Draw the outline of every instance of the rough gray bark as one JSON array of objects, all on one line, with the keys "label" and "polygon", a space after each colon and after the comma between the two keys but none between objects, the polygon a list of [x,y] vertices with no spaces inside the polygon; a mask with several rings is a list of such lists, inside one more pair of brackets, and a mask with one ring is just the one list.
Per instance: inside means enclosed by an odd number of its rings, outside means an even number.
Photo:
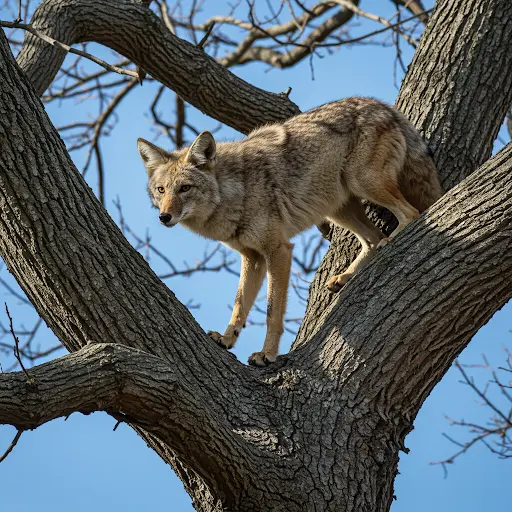
[{"label": "rough gray bark", "polygon": [[[512,296],[512,149],[511,145],[443,197],[427,214],[421,217],[340,293],[328,307],[310,310],[295,350],[264,371],[244,366],[209,341],[190,314],[154,274],[140,255],[132,249],[79,175],[25,76],[16,67],[2,34],[0,44],[0,126],[0,254],[40,314],[68,349],[75,353],[29,371],[35,382],[30,384],[23,373],[0,374],[0,422],[30,429],[72,411],[104,410],[126,419],[179,475],[198,510],[311,510],[384,511],[390,508],[399,452],[421,403],[481,325]],[[468,2],[502,14],[509,1]],[[492,38],[499,29],[474,26],[473,42],[481,32]],[[484,75],[496,72],[484,57],[481,64]],[[451,155],[450,140],[444,141],[443,151]],[[439,111],[430,122],[442,125]],[[458,118],[446,107],[447,120]],[[431,30],[429,38],[443,32]],[[451,9],[453,0],[442,2]]]}]

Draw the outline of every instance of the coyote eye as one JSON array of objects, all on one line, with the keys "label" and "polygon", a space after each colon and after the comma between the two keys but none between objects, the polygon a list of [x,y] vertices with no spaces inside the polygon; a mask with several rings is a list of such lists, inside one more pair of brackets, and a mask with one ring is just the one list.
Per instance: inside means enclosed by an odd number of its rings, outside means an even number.
[{"label": "coyote eye", "polygon": [[160,187],[162,186],[158,187],[157,186],[157,191],[161,194],[163,194],[165,190],[164,187]]},{"label": "coyote eye", "polygon": [[184,185],[180,188],[180,192],[186,192],[190,190],[191,186],[192,185]]}]

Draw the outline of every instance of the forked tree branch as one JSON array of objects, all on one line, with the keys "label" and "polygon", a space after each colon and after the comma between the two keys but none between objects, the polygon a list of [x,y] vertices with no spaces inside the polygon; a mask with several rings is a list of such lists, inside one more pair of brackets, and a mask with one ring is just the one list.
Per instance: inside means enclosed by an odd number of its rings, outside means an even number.
[{"label": "forked tree branch", "polygon": [[[393,372],[393,381],[383,379],[373,390],[387,395],[386,386],[393,387],[408,377],[411,364],[403,364],[402,356],[409,361],[432,355],[432,346],[445,356],[437,371],[443,372],[456,352],[461,349],[475,330],[510,296],[509,281],[502,279],[510,269],[510,225],[512,186],[508,178],[510,171],[510,146],[456,190],[449,194],[413,226],[347,287],[337,300],[337,306],[326,311],[320,320],[319,329],[301,349],[287,358],[307,371],[311,360],[318,360],[323,371],[336,372],[348,364],[353,366],[352,353],[359,362],[365,353],[369,358],[359,376],[373,375],[369,369]],[[183,363],[184,354],[188,354],[194,366],[210,365],[211,392],[223,404],[222,391],[215,387],[244,386],[251,371],[235,363],[207,341],[191,316],[156,277],[107,216],[74,168],[57,135],[45,139],[48,154],[54,155],[51,174],[40,163],[36,177],[29,166],[12,168],[7,161],[3,162],[0,175],[5,203],[15,210],[24,211],[26,191],[13,186],[14,180],[38,181],[33,190],[53,189],[64,205],[53,204],[50,216],[46,204],[28,199],[33,205],[22,228],[12,232],[12,219],[3,215],[0,233],[0,250],[4,259],[39,311],[69,349],[74,350],[89,343],[117,340],[155,355],[172,364],[180,364],[186,373],[192,368]],[[445,328],[442,338],[431,338],[432,322],[440,323],[436,308],[452,300],[467,305],[468,327],[463,333]],[[34,117],[25,136],[43,140],[43,134],[50,130],[46,116],[30,88],[13,89],[10,98],[31,107]],[[501,273],[485,275],[487,287],[493,284],[493,301],[485,295],[464,298],[464,291],[483,285],[482,280],[482,263],[493,252]],[[440,267],[452,277],[447,298],[434,287],[428,272],[438,275]],[[71,213],[76,210],[75,198],[80,198],[82,213],[94,229],[94,236],[88,235],[73,215],[63,215],[59,208]],[[104,300],[114,322],[107,322],[90,303],[83,303],[83,297],[94,297],[98,305]],[[433,384],[432,373],[425,362],[425,371],[414,371],[422,390]],[[387,322],[398,327],[393,338],[383,330],[382,315],[388,315],[386,304],[394,306]],[[51,216],[57,217],[50,239],[36,227]],[[401,308],[410,303],[423,307],[424,322],[419,322],[414,308],[405,316]],[[31,242],[34,251],[16,252],[16,237]],[[23,84],[24,77],[13,65],[6,62],[5,76],[14,76]],[[413,409],[422,396],[415,387],[407,399]],[[463,258],[466,251],[473,256],[473,265],[459,266],[457,258]],[[422,292],[417,275],[426,277],[432,293]],[[22,265],[39,269],[38,275],[27,275]],[[469,232],[460,223],[461,216],[467,218],[473,230]],[[74,291],[76,275],[89,277],[80,281],[80,292]],[[404,272],[415,284],[414,289],[396,272]],[[487,223],[478,222],[480,201]],[[423,329],[424,345],[417,344],[418,329]],[[388,341],[385,347],[377,346],[377,334]],[[59,261],[49,252],[39,247],[50,247],[59,254]],[[93,254],[92,267],[87,266],[86,254]],[[444,262],[447,251],[453,251],[453,257]],[[478,253],[473,253],[474,240],[478,240]],[[367,318],[363,325],[356,320],[363,316]],[[6,140],[5,154],[12,150]],[[74,328],[66,322],[73,317]],[[102,270],[108,272],[108,285]],[[479,315],[472,314],[473,308],[478,308]],[[27,144],[27,148],[36,148],[37,144]],[[4,119],[10,127],[13,119]],[[344,349],[350,348],[348,360]],[[117,264],[112,267],[112,254]],[[377,309],[368,309],[371,302]]]},{"label": "forked tree branch", "polygon": [[[117,305],[122,306],[117,312],[120,316],[114,325],[107,323],[98,316],[97,312],[89,310],[82,302],[81,296],[101,296],[105,293],[113,299],[108,304],[115,309],[116,303],[121,298],[116,298],[109,289],[105,287],[105,280],[100,271],[97,276],[91,275],[90,290],[84,289],[71,300],[71,304],[76,303],[80,306],[75,309],[73,317],[76,318],[77,326],[80,338],[79,347],[91,341],[101,342],[105,339],[110,339],[113,333],[119,333],[115,338],[131,340],[136,346],[160,355],[167,360],[175,362],[181,359],[179,347],[183,347],[183,340],[182,336],[183,328],[175,323],[176,334],[169,336],[169,325],[164,321],[165,328],[162,332],[158,325],[151,328],[148,324],[153,322],[153,312],[149,315],[147,311],[139,311],[135,314],[140,305],[141,299],[139,295],[132,297],[134,301],[130,304],[129,296],[124,293],[121,301]],[[68,286],[65,281],[74,277],[66,277],[69,272],[69,261],[73,261],[73,267],[78,272],[87,275],[86,269],[80,270],[82,264],[63,246],[59,252],[63,260],[53,267],[44,261],[45,254],[38,252],[30,255],[32,267],[44,269],[52,275],[50,281],[54,282],[64,279],[63,286],[58,288],[59,292],[51,297],[52,300],[41,303],[34,287],[34,281],[26,281],[26,276],[21,272],[16,273],[18,278],[28,291],[29,295],[34,303],[39,305],[39,309],[45,313],[45,317],[62,339],[67,340],[67,347],[72,350],[77,348],[76,341],[77,337],[74,333],[73,339],[69,339],[69,327],[63,323],[63,317],[69,317],[69,311],[66,315],[60,314],[62,308],[66,309],[64,297],[67,293]],[[74,197],[84,196],[82,203],[89,205],[91,211],[88,217],[91,221],[97,223],[96,227],[98,235],[102,240],[102,245],[95,247],[95,268],[109,268],[110,250],[119,259],[123,250],[127,261],[137,261],[131,253],[132,249],[116,229],[102,218],[103,211],[95,205],[82,181],[75,176],[70,183],[62,184],[56,188],[62,191],[71,186],[76,187],[76,193]],[[149,280],[148,285],[137,289],[143,289],[148,304],[157,302],[173,311],[171,318],[178,319],[182,317],[197,339],[203,341],[195,348],[194,352],[205,350],[203,356],[217,361],[214,367],[225,365],[227,360],[214,354],[214,350],[206,343],[200,330],[186,310],[168,293],[159,281],[149,274],[144,262],[141,267],[137,267],[136,275],[140,276],[146,275]],[[328,337],[318,337],[318,331],[314,336],[300,337],[297,346],[310,339],[306,352],[310,356],[318,351],[322,352],[326,342],[328,346],[339,346],[340,338],[332,339],[327,343]],[[70,233],[78,229],[82,229],[79,225],[75,224],[72,218],[59,223],[59,238],[54,234],[54,240],[64,244]],[[48,219],[47,213],[34,210],[31,214],[35,216],[26,224],[24,237],[28,240],[37,240],[41,235],[31,225],[38,225],[39,214]],[[57,138],[55,144],[50,154],[59,155],[59,164],[63,170],[62,175],[66,174],[65,169],[74,169]],[[123,290],[128,289],[132,283],[129,277],[130,273],[116,273],[112,268],[109,278],[109,287],[117,281]],[[7,182],[3,193],[8,195],[6,204],[18,205],[17,208],[22,209],[26,199],[21,199],[16,192],[16,188],[9,188]],[[429,249],[428,255],[432,251],[432,259],[435,254],[434,248],[442,246],[446,241],[434,238],[430,239],[425,232],[423,240],[432,240],[433,245]],[[340,359],[329,357],[329,363],[334,368],[339,368],[345,364],[344,356]],[[488,303],[488,307],[480,310],[484,316],[483,311],[494,311],[504,299],[498,294],[498,303]],[[330,329],[332,324],[328,321],[325,313],[320,319],[318,325],[319,330],[323,328]],[[378,287],[375,280],[370,280],[372,286],[367,288],[379,293],[386,295],[390,292]],[[9,252],[8,248],[12,241],[5,237],[3,250],[7,262],[9,260]],[[87,240],[83,249],[77,252],[81,255],[92,249],[92,240]],[[388,250],[387,254],[398,256],[400,247],[408,247],[398,244],[394,247]],[[506,183],[500,181],[498,187],[505,196],[504,200],[508,200]],[[409,367],[401,363],[397,367],[390,365],[390,371],[405,371]],[[442,219],[435,217],[440,226],[451,221],[451,216],[445,215]],[[378,268],[382,269],[377,262],[364,273],[367,277],[372,270]],[[348,290],[355,289],[361,281],[356,279],[353,284],[349,285]],[[482,317],[478,317],[475,324],[475,328],[479,327],[484,320]],[[43,189],[50,185],[44,183],[44,172],[41,176],[42,181],[40,188]],[[507,216],[498,222],[506,229]],[[440,204],[447,208],[451,204],[448,199]],[[386,268],[394,268],[390,260],[386,260]],[[148,328],[151,333],[151,343],[147,344]],[[342,296],[345,304],[349,304],[346,292]],[[505,297],[509,290],[504,284],[502,290]],[[501,154],[500,158],[506,160],[508,150]],[[348,318],[357,318],[356,312],[351,312]],[[54,210],[51,215],[63,215],[58,210]],[[365,340],[365,335],[361,331],[359,340]],[[77,207],[70,204],[68,210],[73,211]],[[432,308],[436,304],[435,297],[432,297]],[[30,168],[25,170],[28,174],[26,178],[30,178]],[[508,260],[504,260],[503,264],[507,270]],[[350,329],[350,323],[344,320],[344,324]],[[393,350],[394,344],[389,344],[389,350]],[[39,282],[42,287],[47,278]],[[410,358],[414,355],[414,351],[408,353]],[[106,241],[114,245],[110,249]],[[361,296],[352,290],[353,296]],[[502,177],[498,174],[496,179],[499,181]],[[15,267],[19,266],[20,260],[18,259]],[[404,340],[409,339],[406,337],[400,341],[406,344]],[[486,198],[489,202],[496,198]],[[400,289],[396,285],[390,289]],[[448,366],[450,358],[445,358]],[[493,168],[494,161],[488,164]],[[42,245],[38,240],[35,246]],[[465,278],[467,274],[462,274],[461,279]],[[368,332],[377,332],[373,328]],[[16,176],[21,176],[19,169]],[[414,225],[421,225],[421,220]],[[487,176],[493,175],[489,170]],[[416,261],[411,257],[412,264]],[[444,371],[444,365],[439,371]],[[8,176],[8,169],[4,169]],[[431,215],[435,216],[435,209]],[[400,303],[397,296],[396,303]],[[357,303],[356,308],[362,306]],[[447,332],[448,338],[453,341]],[[64,259],[66,253],[70,254]],[[501,164],[506,165],[501,159]],[[74,239],[79,239],[78,234]],[[185,350],[190,351],[190,346]],[[44,138],[38,137],[38,141]],[[449,231],[449,225],[445,228]],[[457,332],[452,336],[458,336]],[[458,194],[462,194],[459,189]],[[465,342],[469,341],[464,338]],[[396,352],[393,357],[397,356]],[[419,375],[423,375],[420,371]]]},{"label": "forked tree branch", "polygon": [[[0,134],[3,149],[0,159],[0,253],[35,307],[71,352],[90,344],[121,343],[130,348],[114,346],[113,352],[137,353],[136,367],[112,373],[116,387],[131,398],[138,384],[129,376],[140,369],[151,369],[151,389],[142,396],[151,404],[151,390],[172,383],[170,395],[150,406],[157,411],[153,418],[146,409],[144,426],[135,426],[147,441],[181,476],[190,494],[230,509],[253,508],[276,510],[275,502],[301,510],[314,499],[344,510],[386,510],[390,504],[399,451],[420,404],[473,334],[512,294],[512,219],[511,146],[433,206],[359,274],[299,337],[295,350],[264,371],[243,367],[210,342],[187,310],[174,297],[120,233],[78,173],[23,73],[14,64],[4,37],[0,33],[0,75],[10,78],[0,83]],[[483,52],[503,47],[502,35],[508,32],[503,16],[511,4],[495,0],[484,14],[488,25],[471,40]],[[512,78],[494,64],[485,79],[499,77],[507,90],[494,94],[501,110],[503,98],[512,91]],[[1,376],[10,396],[30,405],[30,391],[10,382],[14,375]],[[246,88],[239,97],[242,106],[267,95]],[[307,483],[324,477],[332,484],[313,495]],[[111,357],[98,355],[98,372],[113,366]],[[368,491],[353,499],[352,492],[363,480]],[[181,444],[197,442],[200,449],[187,454]],[[327,433],[328,450],[321,444],[317,424]],[[102,394],[93,396],[101,407],[113,405]],[[220,95],[231,79],[219,73]],[[120,412],[128,418],[134,405],[130,399]],[[174,78],[183,89],[194,75]],[[442,132],[441,123],[425,120],[425,126]],[[183,55],[196,56],[186,45],[179,45]],[[439,153],[450,157],[449,140]],[[199,424],[188,430],[187,423],[194,416]],[[254,467],[273,478],[261,480]],[[372,463],[354,465],[365,455]],[[35,383],[46,378],[35,369]],[[120,1],[129,13],[140,12]],[[236,487],[250,475],[250,485]],[[232,114],[229,108],[220,111],[220,117]],[[274,106],[265,102],[259,113]],[[18,133],[15,143],[6,133]],[[149,358],[146,367],[137,358]],[[454,7],[454,0],[445,0],[444,4]],[[512,57],[504,56],[507,67]],[[30,181],[29,189],[19,184]]]},{"label": "forked tree branch", "polygon": [[[233,372],[218,372],[213,383],[203,366],[214,363],[224,366],[217,357],[205,358],[201,344],[195,348],[193,363],[184,359],[177,365],[147,352],[152,340],[121,340],[126,344],[143,345],[146,351],[137,350],[118,344],[92,344],[73,354],[31,369],[34,385],[30,385],[22,372],[0,375],[0,423],[12,424],[20,430],[34,428],[46,421],[78,411],[87,413],[100,409],[126,421],[167,445],[188,467],[200,472],[210,488],[229,503],[244,474],[237,475],[237,466],[262,468],[262,459],[271,469],[280,462],[273,456],[274,446],[258,433],[267,425],[287,428],[289,404],[306,395],[311,403],[322,400],[335,410],[343,404],[364,404],[368,425],[374,413],[386,423],[396,421],[400,433],[395,442],[402,443],[406,430],[401,424],[410,425],[422,402],[446,369],[451,358],[465,346],[473,334],[512,293],[512,183],[509,178],[512,167],[512,149],[511,145],[442,199],[427,215],[418,220],[375,261],[353,280],[340,296],[338,305],[323,314],[321,330],[305,345],[264,372],[254,371],[231,361]],[[291,374],[296,374],[294,386],[284,395],[280,385]],[[301,422],[314,422],[313,410],[302,410]],[[461,308],[455,317],[448,313],[453,302]],[[212,386],[222,391],[212,401]],[[225,396],[222,390],[236,390],[236,395]],[[332,376],[328,385],[322,380],[326,374]],[[188,337],[187,328],[183,326],[181,336]],[[299,450],[293,451],[300,465]],[[408,371],[414,367],[414,378]]]}]

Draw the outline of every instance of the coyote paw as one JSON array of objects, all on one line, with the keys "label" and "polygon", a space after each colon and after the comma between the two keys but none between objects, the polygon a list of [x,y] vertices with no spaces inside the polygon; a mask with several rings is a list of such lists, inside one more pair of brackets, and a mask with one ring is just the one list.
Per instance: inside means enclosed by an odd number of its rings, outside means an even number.
[{"label": "coyote paw", "polygon": [[329,279],[326,285],[329,291],[333,293],[339,292],[343,287],[351,278],[353,274],[340,274],[334,276]]},{"label": "coyote paw", "polygon": [[388,237],[381,239],[377,246],[377,249],[381,249],[381,248],[386,246],[387,245],[391,242],[392,242],[393,238],[389,237]]},{"label": "coyote paw", "polygon": [[276,355],[265,354],[267,353],[263,352],[256,352],[251,355],[248,360],[249,365],[261,367],[264,367],[276,361]]},{"label": "coyote paw", "polygon": [[213,341],[223,348],[228,349],[232,348],[237,340],[237,336],[234,335],[230,336],[222,335],[215,331],[208,331],[207,334]]},{"label": "coyote paw", "polygon": [[215,331],[208,331],[207,334],[213,341],[221,347],[227,349],[231,348],[231,345],[228,345],[226,341],[223,336],[219,333]]}]

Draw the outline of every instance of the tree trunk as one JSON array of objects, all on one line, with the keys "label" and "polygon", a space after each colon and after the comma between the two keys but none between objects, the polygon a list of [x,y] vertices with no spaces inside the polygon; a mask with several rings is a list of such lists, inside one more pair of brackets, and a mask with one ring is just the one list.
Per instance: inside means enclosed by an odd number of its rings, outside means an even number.
[{"label": "tree trunk", "polygon": [[[210,341],[195,321],[125,239],[77,171],[27,79],[15,64],[2,33],[0,42],[0,120],[0,254],[39,313],[72,354],[30,370],[30,380],[21,372],[0,375],[0,421],[26,430],[75,411],[103,410],[131,424],[182,480],[197,510],[262,510],[389,511],[400,450],[421,404],[474,334],[512,295],[512,149],[510,145],[436,203],[327,304],[314,285],[306,318],[293,351],[265,370],[244,366]],[[467,1],[467,16],[452,15],[455,0],[445,0],[436,11],[403,87],[421,80],[414,70],[427,64],[429,51],[467,39],[475,49],[441,67],[441,75],[433,87],[435,98],[452,79],[443,77],[459,64],[451,96],[424,120],[423,130],[436,140],[450,129],[454,133],[435,148],[437,160],[443,159],[442,177],[451,176],[450,168],[471,170],[488,156],[501,110],[494,104],[511,102],[510,61],[511,8],[508,1]],[[492,133],[458,128],[468,114]],[[458,150],[465,142],[470,136],[471,162]],[[499,64],[485,52],[508,53]],[[499,75],[504,80],[499,91],[488,91]],[[469,99],[457,101],[466,82]],[[411,94],[413,104],[432,101]],[[471,96],[481,104],[470,114]],[[493,110],[482,108],[493,94]],[[459,35],[450,44],[449,31]],[[320,272],[327,272],[328,259]]]}]

